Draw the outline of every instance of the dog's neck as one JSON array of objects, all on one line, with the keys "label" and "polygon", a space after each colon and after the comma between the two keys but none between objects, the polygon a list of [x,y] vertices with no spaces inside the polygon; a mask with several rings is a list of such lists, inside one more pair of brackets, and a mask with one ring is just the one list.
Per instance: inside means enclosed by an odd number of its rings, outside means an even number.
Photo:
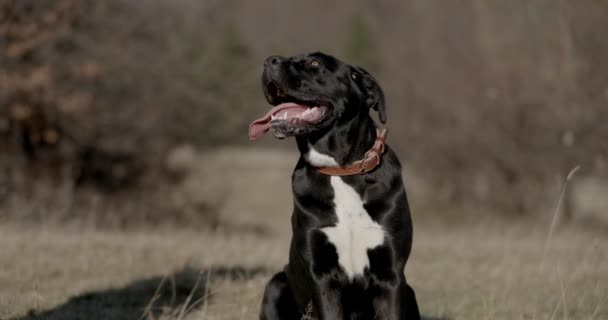
[{"label": "dog's neck", "polygon": [[372,118],[367,114],[362,114],[343,124],[334,126],[327,130],[305,136],[300,136],[296,138],[299,151],[306,161],[313,166],[318,167],[330,167],[345,166],[349,164],[362,159],[367,151],[372,147],[376,138],[376,127]]}]

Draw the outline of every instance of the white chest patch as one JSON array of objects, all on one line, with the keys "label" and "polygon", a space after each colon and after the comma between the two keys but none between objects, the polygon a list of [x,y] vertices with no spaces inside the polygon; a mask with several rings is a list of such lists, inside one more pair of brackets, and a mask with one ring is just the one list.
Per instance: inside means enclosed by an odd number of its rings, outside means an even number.
[{"label": "white chest patch", "polygon": [[332,176],[330,180],[335,195],[334,200],[335,208],[335,212],[337,216],[337,225],[321,229],[327,236],[329,240],[336,248],[338,256],[338,262],[350,279],[357,275],[362,275],[366,267],[369,267],[369,258],[367,253],[368,249],[372,249],[380,245],[384,242],[384,232],[381,226],[377,223],[373,221],[365,209],[361,198],[357,192],[349,185],[344,182],[340,177]]},{"label": "white chest patch", "polygon": [[313,146],[309,144],[309,151],[305,156],[305,158],[308,162],[314,166],[318,167],[322,167],[326,166],[331,167],[335,167],[339,166],[335,159],[327,155],[321,153],[316,150]]}]

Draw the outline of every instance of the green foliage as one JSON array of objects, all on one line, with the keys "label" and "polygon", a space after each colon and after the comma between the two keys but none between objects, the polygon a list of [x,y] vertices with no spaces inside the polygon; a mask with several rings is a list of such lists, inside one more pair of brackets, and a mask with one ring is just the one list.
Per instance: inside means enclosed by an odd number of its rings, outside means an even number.
[{"label": "green foliage", "polygon": [[259,86],[258,82],[259,76],[255,74],[257,65],[251,61],[252,52],[237,23],[229,22],[211,43],[204,58],[193,68],[192,79],[205,93],[212,101],[220,101],[222,106],[206,108],[204,119],[193,132],[193,136],[190,140],[200,145],[220,144],[237,140],[243,135],[241,130],[235,130],[235,128],[246,128],[248,117],[235,117],[234,114],[243,114],[259,94]]},{"label": "green foliage", "polygon": [[218,60],[220,69],[223,73],[232,76],[239,72],[244,63],[246,63],[250,55],[250,51],[236,24],[232,23],[226,26],[220,38],[219,50]]},{"label": "green foliage", "polygon": [[243,59],[249,57],[250,51],[242,37],[238,28],[235,24],[227,25],[221,38],[221,53],[225,55],[226,58],[231,59]]},{"label": "green foliage", "polygon": [[350,17],[348,25],[348,29],[346,32],[346,42],[344,55],[346,60],[350,63],[360,66],[371,72],[375,72],[378,71],[379,65],[376,55],[375,45],[372,32],[367,23],[364,16],[359,13],[355,13]]},{"label": "green foliage", "polygon": [[219,93],[225,93],[230,90],[229,86],[234,86],[242,75],[242,70],[246,68],[249,62],[250,50],[237,25],[233,23],[226,25],[221,35],[217,38],[217,42],[212,45],[209,56],[196,68],[193,74],[193,80],[207,91]]}]

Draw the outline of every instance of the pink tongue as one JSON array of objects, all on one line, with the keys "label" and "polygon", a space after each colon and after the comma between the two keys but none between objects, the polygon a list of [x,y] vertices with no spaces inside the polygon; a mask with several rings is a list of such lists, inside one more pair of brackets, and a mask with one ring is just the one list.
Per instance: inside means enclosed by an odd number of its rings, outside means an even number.
[{"label": "pink tongue", "polygon": [[310,107],[302,105],[295,103],[289,102],[280,104],[272,108],[262,117],[252,122],[249,127],[249,140],[255,140],[266,133],[270,128],[271,116],[276,114],[284,110],[289,109],[307,110]]}]

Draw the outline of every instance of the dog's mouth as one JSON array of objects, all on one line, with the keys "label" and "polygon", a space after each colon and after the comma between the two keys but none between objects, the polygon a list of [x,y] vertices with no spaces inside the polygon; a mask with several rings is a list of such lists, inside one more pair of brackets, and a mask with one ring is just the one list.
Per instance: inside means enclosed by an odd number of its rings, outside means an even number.
[{"label": "dog's mouth", "polygon": [[314,126],[323,121],[326,116],[328,108],[318,101],[311,100],[307,101],[298,99],[287,94],[283,88],[274,82],[270,82],[264,89],[266,98],[270,104],[275,105],[264,116],[252,122],[249,127],[249,136],[250,140],[254,140],[265,134],[268,130],[273,129],[274,135],[279,138],[283,138],[290,134],[296,134],[306,128]]}]

